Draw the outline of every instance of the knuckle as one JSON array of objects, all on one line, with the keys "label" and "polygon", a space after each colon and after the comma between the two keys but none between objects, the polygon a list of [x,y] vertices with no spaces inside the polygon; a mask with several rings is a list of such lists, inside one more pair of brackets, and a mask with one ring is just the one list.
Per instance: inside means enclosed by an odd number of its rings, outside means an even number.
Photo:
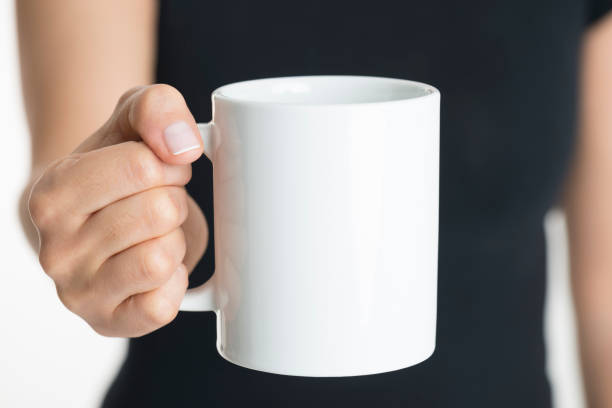
[{"label": "knuckle", "polygon": [[160,184],[163,180],[163,170],[162,165],[160,162],[148,148],[140,143],[134,142],[137,148],[135,148],[128,166],[128,171],[130,179],[138,185],[144,188]]},{"label": "knuckle", "polygon": [[62,303],[66,308],[74,313],[78,314],[81,308],[83,295],[82,297],[78,292],[66,289],[65,286],[57,285],[57,294],[59,298]]},{"label": "knuckle", "polygon": [[38,256],[38,261],[46,275],[53,280],[58,290],[58,294],[66,293],[68,297],[72,296],[74,292],[85,294],[94,294],[91,290],[91,282],[86,264],[80,263],[83,261],[88,261],[77,254],[80,250],[75,250],[75,246],[72,239],[58,239],[48,240],[43,235],[41,238],[41,244]]},{"label": "knuckle", "polygon": [[53,201],[48,196],[48,195],[36,188],[36,184],[31,192],[28,202],[28,210],[31,218],[35,225],[40,228],[48,224],[56,216],[56,212],[53,206],[51,205]]},{"label": "knuckle", "polygon": [[183,101],[183,95],[175,88],[166,84],[155,84],[148,87],[142,91],[136,104],[132,112],[131,122],[134,127],[139,130],[145,129],[148,120],[152,114],[162,111],[166,111],[175,106],[177,101]]},{"label": "knuckle", "polygon": [[62,274],[61,267],[61,260],[63,258],[59,252],[50,248],[49,245],[42,244],[38,256],[39,263],[47,275],[55,281],[55,280],[59,279]]},{"label": "knuckle", "polygon": [[133,95],[141,89],[144,87],[142,86],[136,86],[129,89],[121,95],[117,102],[117,107],[119,108],[123,106]]},{"label": "knuckle", "polygon": [[142,275],[147,281],[158,282],[165,282],[172,274],[175,267],[173,257],[165,250],[154,245],[152,248],[145,252],[143,256],[141,269]]},{"label": "knuckle", "polygon": [[28,210],[31,218],[35,225],[40,228],[48,224],[57,217],[57,210],[54,204],[53,191],[45,186],[47,182],[44,175],[32,187],[28,201]]},{"label": "knuckle", "polygon": [[174,304],[161,294],[154,294],[149,300],[144,311],[147,320],[157,327],[163,326],[171,322],[178,315],[178,304]]},{"label": "knuckle", "polygon": [[112,313],[99,313],[94,316],[90,317],[86,319],[87,322],[94,331],[100,335],[108,337],[115,336],[117,332],[114,330],[112,318]]},{"label": "knuckle", "polygon": [[106,337],[110,337],[114,335],[114,332],[109,329],[108,325],[104,324],[89,322],[88,322],[91,328],[99,335]]},{"label": "knuckle", "polygon": [[31,218],[37,227],[42,227],[54,221],[62,213],[56,204],[59,198],[62,194],[63,179],[66,177],[66,173],[70,172],[76,162],[80,159],[80,155],[71,155],[60,159],[52,163],[32,186],[28,200],[28,210]]},{"label": "knuckle", "polygon": [[162,228],[167,229],[177,226],[183,221],[186,210],[186,200],[185,193],[181,190],[177,188],[164,188],[157,191],[154,198],[150,202],[151,207],[150,212],[151,221],[154,222]]},{"label": "knuckle", "polygon": [[173,100],[177,98],[183,99],[181,93],[175,88],[167,84],[155,84],[150,86],[143,92],[142,97],[142,101],[144,105],[148,104],[151,106],[157,106],[164,103],[169,100]]}]

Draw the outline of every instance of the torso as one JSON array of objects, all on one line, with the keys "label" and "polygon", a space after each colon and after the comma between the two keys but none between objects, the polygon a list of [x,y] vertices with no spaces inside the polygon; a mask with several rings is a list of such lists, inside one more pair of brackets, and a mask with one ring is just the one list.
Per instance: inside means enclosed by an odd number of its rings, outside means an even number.
[{"label": "torso", "polygon": [[[442,91],[438,331],[436,352],[430,359],[416,366],[386,374],[344,378],[300,378],[261,373],[230,364],[217,355],[215,322],[213,313],[181,313],[172,324],[150,335],[131,341],[128,358],[106,401],[109,406],[136,404],[143,406],[250,406],[337,407],[417,406],[422,407],[550,407],[550,392],[546,377],[542,322],[545,281],[543,215],[554,204],[570,160],[574,140],[577,61],[579,42],[587,17],[586,6],[579,1],[426,1],[312,1],[308,2],[235,0],[210,2],[162,2],[160,12],[158,81],[172,84],[183,93],[197,121],[207,121],[211,118],[210,92],[217,87],[230,82],[263,77],[318,74],[352,74],[406,78],[432,84]],[[202,158],[194,166],[194,178],[187,188],[203,209],[208,221],[212,221],[211,164]],[[193,286],[210,277],[214,266],[213,240],[191,279]]]}]

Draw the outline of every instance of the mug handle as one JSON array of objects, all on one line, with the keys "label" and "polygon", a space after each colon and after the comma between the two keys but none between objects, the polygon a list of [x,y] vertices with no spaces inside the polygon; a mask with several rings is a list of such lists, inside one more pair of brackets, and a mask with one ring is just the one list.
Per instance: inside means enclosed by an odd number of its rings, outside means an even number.
[{"label": "mug handle", "polygon": [[[214,311],[218,310],[217,293],[215,282],[216,272],[212,277],[202,285],[187,290],[180,306],[178,310],[185,311]],[[213,122],[204,124],[198,123],[197,125],[203,141],[203,147],[204,153],[208,159],[212,161],[212,156],[215,146],[215,132]]]}]

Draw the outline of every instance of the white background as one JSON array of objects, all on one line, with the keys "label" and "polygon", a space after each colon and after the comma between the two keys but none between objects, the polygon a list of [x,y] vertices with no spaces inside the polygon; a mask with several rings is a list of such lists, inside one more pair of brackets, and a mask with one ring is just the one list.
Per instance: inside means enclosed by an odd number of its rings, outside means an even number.
[{"label": "white background", "polygon": [[[97,407],[125,353],[125,341],[100,337],[85,323],[65,309],[57,299],[53,284],[39,268],[35,254],[31,251],[21,231],[17,210],[18,197],[29,175],[29,140],[21,100],[14,17],[14,5],[12,1],[1,1],[0,7],[0,174],[4,174],[0,205],[0,407]],[[584,406],[575,350],[574,325],[568,287],[566,245],[564,220],[560,212],[552,211],[543,224],[547,231],[549,252],[549,292],[547,297],[545,333],[548,341],[548,368],[553,387],[555,406],[561,408],[579,408]]]}]

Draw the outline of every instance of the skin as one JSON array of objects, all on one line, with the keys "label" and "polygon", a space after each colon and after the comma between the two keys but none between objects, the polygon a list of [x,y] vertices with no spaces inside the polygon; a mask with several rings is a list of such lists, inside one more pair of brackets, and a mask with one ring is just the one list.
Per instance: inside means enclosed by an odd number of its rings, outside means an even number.
[{"label": "skin", "polygon": [[202,147],[177,155],[170,154],[162,136],[164,128],[178,121],[185,121],[197,136],[196,124],[180,93],[168,85],[142,86],[151,82],[153,77],[156,9],[153,1],[122,1],[88,2],[65,0],[60,8],[52,1],[17,1],[18,27],[26,108],[32,136],[32,180],[23,192],[22,220],[44,270],[55,282],[59,297],[66,307],[86,320],[98,333],[109,336],[134,337],[149,333],[174,320],[188,283],[188,275],[203,254],[208,238],[207,224],[200,209],[183,187],[191,177],[191,163],[201,156]]},{"label": "skin", "polygon": [[[25,188],[21,207],[24,229],[38,251],[42,268],[55,282],[61,301],[103,335],[131,337],[147,334],[174,319],[187,284],[187,276],[202,255],[209,235],[203,213],[182,187],[191,177],[190,164],[202,154],[202,147],[176,156],[169,153],[162,140],[163,128],[180,119],[186,122],[195,130],[195,122],[179,92],[167,85],[132,87],[152,83],[154,65],[156,4],[149,0],[89,2],[63,0],[61,8],[51,1],[17,1],[18,25],[25,101],[33,142],[32,180]],[[612,209],[612,83],[612,17],[606,17],[585,33],[582,59],[580,128],[575,162],[564,195],[570,235],[572,277],[587,398],[591,407],[612,407]]]},{"label": "skin", "polygon": [[576,311],[579,341],[584,381],[589,407],[612,407],[612,183],[612,84],[612,12],[605,18],[594,26],[585,34],[582,61],[580,128],[575,160],[567,185],[564,203],[568,221],[572,285]]}]

